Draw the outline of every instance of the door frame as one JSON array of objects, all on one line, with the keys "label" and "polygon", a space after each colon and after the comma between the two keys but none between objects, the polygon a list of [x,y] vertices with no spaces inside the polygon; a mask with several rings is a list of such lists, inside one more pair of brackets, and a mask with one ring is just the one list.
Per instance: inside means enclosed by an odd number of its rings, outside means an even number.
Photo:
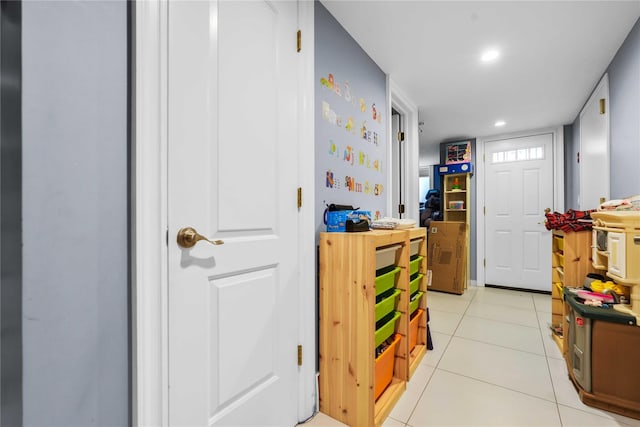
[{"label": "door frame", "polygon": [[[131,243],[132,265],[132,323],[131,327],[132,401],[132,426],[168,426],[168,371],[168,262],[167,245],[174,239],[168,233],[167,151],[168,147],[167,46],[168,2],[135,1],[133,15],[133,63],[131,79],[133,99],[132,126],[132,236]],[[299,187],[303,188],[303,201],[298,224],[299,246],[301,250],[299,274],[300,291],[299,298],[300,343],[303,347],[303,362],[299,370],[298,399],[298,419],[303,420],[312,416],[317,407],[315,313],[315,276],[314,194],[313,57],[313,2],[298,1],[298,24],[303,36],[302,58],[299,70],[301,74],[299,103],[301,112],[299,140],[308,142],[299,145],[298,164]]]},{"label": "door frame", "polygon": [[[394,146],[393,141],[391,118],[392,108],[400,114],[405,134],[405,149],[404,153],[406,162],[403,171],[405,212],[404,219],[414,219],[419,223],[419,167],[418,163],[419,153],[418,111],[413,102],[404,94],[400,88],[391,78],[387,77],[388,98],[389,102],[387,107],[388,117],[388,154],[389,163],[386,186],[394,191],[392,176],[396,171],[391,159],[393,159],[392,150]],[[397,206],[393,207],[393,197],[387,197],[387,208],[388,216],[392,216],[397,210]]]},{"label": "door frame", "polygon": [[485,147],[486,143],[492,141],[524,137],[551,133],[553,141],[553,175],[554,195],[553,206],[550,208],[555,211],[564,211],[564,133],[563,126],[558,127],[512,133],[483,137],[477,139],[476,150],[476,159],[475,172],[477,181],[476,192],[477,199],[476,210],[476,271],[476,286],[485,286],[486,272],[484,264],[485,254],[485,217],[484,213],[485,199],[485,170],[484,163]]}]

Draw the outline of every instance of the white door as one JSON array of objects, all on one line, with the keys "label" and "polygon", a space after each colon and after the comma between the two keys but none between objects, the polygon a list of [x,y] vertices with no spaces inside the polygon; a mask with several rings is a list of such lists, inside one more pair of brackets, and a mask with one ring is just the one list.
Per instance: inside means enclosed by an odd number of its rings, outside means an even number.
[{"label": "white door", "polygon": [[598,208],[601,199],[609,200],[610,194],[609,147],[609,100],[608,77],[606,73],[580,114],[580,140],[579,163],[580,185],[579,204],[581,210],[588,210]]},{"label": "white door", "polygon": [[553,135],[549,133],[539,135],[485,142],[485,149],[485,236],[486,284],[526,289],[551,291],[550,282],[551,234],[544,226],[544,209],[553,209]]},{"label": "white door", "polygon": [[[297,175],[298,68],[296,46],[296,3],[287,1],[171,1],[168,8],[168,294],[169,378],[168,410],[170,426],[294,426],[297,421],[297,354],[298,320]],[[223,240],[220,246],[202,240],[189,249],[177,246],[178,230],[189,225],[211,241]]]}]

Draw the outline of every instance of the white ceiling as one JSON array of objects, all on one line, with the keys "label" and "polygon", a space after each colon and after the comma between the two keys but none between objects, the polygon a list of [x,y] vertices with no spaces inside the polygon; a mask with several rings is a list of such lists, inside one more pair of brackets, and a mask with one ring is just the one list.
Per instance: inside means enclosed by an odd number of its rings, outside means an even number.
[{"label": "white ceiling", "polygon": [[[640,0],[624,1],[372,1],[321,0],[323,4],[369,55],[419,109],[421,153],[434,150],[426,147],[448,139],[489,136],[572,123],[640,15]],[[500,49],[501,55],[494,63],[480,63],[481,52],[488,48]],[[508,123],[502,128],[493,127],[498,119]]]}]

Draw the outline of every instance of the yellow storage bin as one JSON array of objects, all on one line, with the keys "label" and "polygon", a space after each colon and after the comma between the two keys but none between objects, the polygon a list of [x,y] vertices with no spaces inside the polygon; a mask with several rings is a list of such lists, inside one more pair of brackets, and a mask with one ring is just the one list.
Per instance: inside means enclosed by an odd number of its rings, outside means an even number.
[{"label": "yellow storage bin", "polygon": [[558,236],[554,236],[553,238],[555,243],[555,245],[558,251],[563,252],[563,250],[564,238]]}]

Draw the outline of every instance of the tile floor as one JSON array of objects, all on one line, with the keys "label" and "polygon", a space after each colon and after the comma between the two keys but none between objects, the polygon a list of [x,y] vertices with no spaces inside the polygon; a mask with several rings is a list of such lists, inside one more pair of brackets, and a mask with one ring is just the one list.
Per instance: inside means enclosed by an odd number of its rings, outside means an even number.
[{"label": "tile floor", "polygon": [[[551,296],[545,295],[483,287],[471,287],[461,296],[429,291],[428,297],[431,319],[429,324],[435,349],[428,352],[398,403],[383,425],[387,427],[458,426],[577,426],[633,426],[640,427],[640,421],[593,408],[582,404],[567,375],[565,362],[550,334]],[[314,427],[335,427],[344,425],[320,412],[303,426]]]}]

